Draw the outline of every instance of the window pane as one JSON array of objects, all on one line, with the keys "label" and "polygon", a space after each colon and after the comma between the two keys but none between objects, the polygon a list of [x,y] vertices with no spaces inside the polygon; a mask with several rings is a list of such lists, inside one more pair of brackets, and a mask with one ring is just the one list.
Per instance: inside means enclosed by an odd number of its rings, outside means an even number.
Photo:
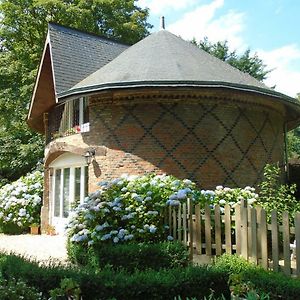
[{"label": "window pane", "polygon": [[77,206],[80,202],[80,185],[81,171],[81,167],[76,167],[78,168],[75,168],[75,197],[74,201],[75,199],[75,205]]},{"label": "window pane", "polygon": [[75,99],[73,102],[73,122],[72,127],[74,127],[80,125],[79,118],[79,114],[80,114],[79,112],[80,108],[79,101],[80,103],[79,99]]},{"label": "window pane", "polygon": [[68,217],[69,213],[69,208],[70,198],[69,200],[70,194],[70,168],[65,168],[67,169],[63,169],[63,176],[64,174],[63,183],[63,217]]},{"label": "window pane", "polygon": [[83,99],[83,123],[88,123],[89,121],[89,114],[88,99],[89,98],[85,97]]},{"label": "window pane", "polygon": [[85,180],[84,195],[85,197],[88,196],[88,167],[86,166],[84,168],[85,176]]},{"label": "window pane", "polygon": [[60,197],[61,179],[61,170],[59,169],[55,171],[55,183],[54,200],[54,215],[55,217],[59,217],[60,215]]}]

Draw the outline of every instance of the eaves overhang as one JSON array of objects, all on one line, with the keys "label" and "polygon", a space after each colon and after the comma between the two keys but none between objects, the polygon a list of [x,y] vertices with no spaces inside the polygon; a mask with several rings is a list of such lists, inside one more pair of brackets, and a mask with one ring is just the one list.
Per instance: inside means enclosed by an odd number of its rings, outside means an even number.
[{"label": "eaves overhang", "polygon": [[27,123],[31,129],[40,133],[44,133],[45,130],[43,114],[56,104],[55,85],[54,73],[52,61],[51,46],[49,35],[49,32],[48,32],[41,60],[37,74],[32,97],[29,110],[27,117]]},{"label": "eaves overhang", "polygon": [[75,88],[69,90],[58,94],[59,101],[65,101],[63,100],[70,97],[81,96],[87,94],[94,94],[100,92],[112,90],[118,90],[150,88],[184,88],[195,89],[208,88],[217,90],[218,89],[228,89],[243,93],[252,93],[258,96],[265,96],[270,97],[275,101],[282,103],[287,108],[287,118],[286,123],[289,131],[300,124],[300,103],[296,99],[271,89],[266,89],[255,86],[250,86],[241,84],[213,81],[133,81],[131,82],[115,82]]}]

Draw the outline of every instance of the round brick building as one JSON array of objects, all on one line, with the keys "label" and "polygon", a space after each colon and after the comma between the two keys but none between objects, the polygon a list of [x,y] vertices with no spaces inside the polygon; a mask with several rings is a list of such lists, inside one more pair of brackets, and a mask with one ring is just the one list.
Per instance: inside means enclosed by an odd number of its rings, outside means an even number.
[{"label": "round brick building", "polygon": [[[219,184],[234,187],[243,187],[247,185],[257,185],[262,177],[264,166],[268,163],[277,163],[282,167],[285,163],[285,133],[299,124],[300,108],[296,100],[271,89],[250,76],[234,68],[165,30],[161,30],[125,50],[109,62],[89,73],[70,87],[57,93],[57,101],[42,111],[37,108],[42,102],[38,97],[34,98],[28,122],[32,127],[46,132],[48,143],[45,152],[46,176],[45,180],[44,219],[51,220],[57,204],[56,216],[65,217],[64,210],[76,197],[76,183],[78,199],[88,192],[82,185],[88,185],[88,191],[96,190],[96,182],[117,177],[124,173],[139,174],[150,172],[171,174],[179,178],[188,178],[194,181],[202,188],[213,188]],[[82,157],[87,150],[96,150],[91,164],[87,166]],[[39,127],[37,120],[44,114],[43,128]],[[65,171],[64,164],[69,165],[67,173],[63,175]],[[65,193],[65,186],[71,186],[70,191]],[[64,203],[64,192],[69,200]],[[54,43],[51,51],[55,51]],[[64,184],[66,177],[69,181]],[[58,192],[55,186],[59,186]]]}]

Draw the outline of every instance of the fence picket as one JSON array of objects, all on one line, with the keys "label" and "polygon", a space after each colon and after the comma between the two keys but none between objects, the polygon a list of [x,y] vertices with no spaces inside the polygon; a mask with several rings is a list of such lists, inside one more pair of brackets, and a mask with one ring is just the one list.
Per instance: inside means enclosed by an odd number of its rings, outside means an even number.
[{"label": "fence picket", "polygon": [[296,276],[300,276],[300,241],[300,214],[298,211],[295,216],[295,233],[296,251]]},{"label": "fence picket", "polygon": [[211,212],[210,208],[208,204],[205,204],[205,237],[206,251],[206,255],[210,256],[212,255],[211,238]]},{"label": "fence picket", "polygon": [[216,251],[216,255],[218,256],[222,254],[222,250],[221,233],[221,222],[220,207],[221,206],[217,205],[215,207],[215,239]]},{"label": "fence picket", "polygon": [[169,221],[168,219],[169,231],[169,235],[173,234],[172,233],[172,208],[173,207],[169,206],[168,211],[168,215]]},{"label": "fence picket", "polygon": [[241,256],[245,258],[247,261],[248,257],[248,216],[246,204],[244,200],[242,200],[241,203],[240,211],[241,221]]},{"label": "fence picket", "polygon": [[251,260],[253,263],[257,265],[258,258],[257,257],[257,218],[256,211],[253,207],[249,209],[250,213],[250,225],[251,235],[250,233],[251,241],[251,251],[250,249]]},{"label": "fence picket", "polygon": [[188,200],[189,214],[189,237],[190,257],[191,261],[193,259],[194,249],[194,242],[193,244],[194,238],[194,233],[193,210],[193,206],[192,199],[190,199]]},{"label": "fence picket", "polygon": [[186,246],[187,244],[187,216],[186,203],[183,203],[182,208],[182,214],[183,230],[183,241]]},{"label": "fence picket", "polygon": [[278,233],[278,226],[277,211],[273,210],[271,213],[271,230],[272,248],[272,254],[273,266],[273,270],[278,272],[279,270],[279,252]]},{"label": "fence picket", "polygon": [[178,236],[178,240],[181,241],[182,241],[182,205],[180,204],[178,208],[178,217],[177,215],[178,221],[178,233],[177,231]]},{"label": "fence picket", "polygon": [[284,272],[286,275],[290,275],[291,273],[291,268],[290,249],[290,238],[289,221],[289,217],[288,212],[283,212],[282,216],[283,234],[283,245],[284,265]]},{"label": "fence picket", "polygon": [[200,206],[198,203],[195,207],[195,215],[196,221],[195,219],[196,227],[195,242],[196,246],[196,250],[197,254],[202,254],[202,248],[201,231],[201,215]]},{"label": "fence picket", "polygon": [[172,227],[173,235],[174,240],[177,240],[177,234],[178,230],[177,223],[176,208],[174,206],[172,209],[172,215],[173,223]]},{"label": "fence picket", "polygon": [[240,209],[241,205],[239,203],[235,208],[235,226],[236,248],[236,253],[237,255],[241,255],[241,214]]},{"label": "fence picket", "polygon": [[[189,247],[190,259],[193,259],[194,253],[202,255],[203,247],[207,256],[220,255],[224,252],[231,254],[233,249],[236,249],[236,253],[266,269],[270,268],[276,271],[280,271],[280,252],[279,245],[283,244],[283,259],[284,263],[283,270],[285,274],[289,275],[293,274],[300,278],[300,247],[296,247],[293,257],[296,259],[291,262],[291,242],[290,237],[295,235],[296,246],[300,244],[300,212],[295,215],[295,227],[290,227],[289,222],[289,216],[287,212],[283,212],[283,220],[282,225],[279,225],[277,211],[273,210],[271,213],[271,221],[269,225],[267,221],[266,211],[260,207],[253,208],[247,207],[245,200],[236,205],[233,215],[230,207],[227,203],[225,206],[225,212],[222,216],[220,206],[216,205],[214,211],[210,209],[209,205],[205,203],[204,214],[200,204],[194,205],[190,199],[188,203],[184,203],[177,208],[169,207],[166,211],[167,213],[164,220],[169,222],[170,232],[174,238],[182,242]],[[271,253],[270,258],[273,262],[269,266],[268,239],[268,234],[270,234],[271,242]],[[232,222],[236,225],[232,228]],[[282,235],[283,241],[279,241]],[[290,268],[293,264],[293,272]]]},{"label": "fence picket", "polygon": [[261,257],[262,261],[261,264],[263,268],[268,269],[268,257],[267,238],[267,228],[266,211],[263,209],[261,209],[260,215],[261,219],[260,226],[261,247]]},{"label": "fence picket", "polygon": [[262,209],[259,205],[257,208],[256,206],[257,220],[258,227],[257,230],[257,239],[258,237],[257,246],[257,254],[258,258],[261,258],[261,211]]},{"label": "fence picket", "polygon": [[227,203],[225,206],[225,245],[226,253],[231,254],[232,252],[232,248],[231,231],[231,210],[229,205]]}]

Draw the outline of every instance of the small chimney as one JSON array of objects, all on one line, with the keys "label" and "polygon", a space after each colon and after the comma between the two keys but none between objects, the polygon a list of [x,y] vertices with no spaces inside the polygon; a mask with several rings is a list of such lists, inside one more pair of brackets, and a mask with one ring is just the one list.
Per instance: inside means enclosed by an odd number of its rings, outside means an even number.
[{"label": "small chimney", "polygon": [[161,16],[160,21],[160,29],[163,30],[165,29],[165,17],[163,16]]}]

